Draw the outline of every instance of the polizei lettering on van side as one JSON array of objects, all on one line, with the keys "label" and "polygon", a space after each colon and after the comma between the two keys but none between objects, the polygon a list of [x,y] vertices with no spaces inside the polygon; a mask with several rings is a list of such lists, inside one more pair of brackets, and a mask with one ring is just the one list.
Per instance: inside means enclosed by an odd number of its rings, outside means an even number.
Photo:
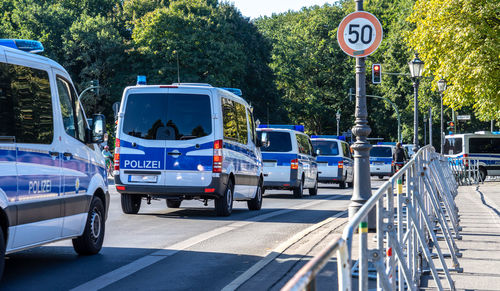
[{"label": "polizei lettering on van side", "polygon": [[143,161],[139,160],[125,160],[124,163],[124,168],[129,168],[152,169],[160,169],[161,165],[160,161],[156,161],[146,160]]}]

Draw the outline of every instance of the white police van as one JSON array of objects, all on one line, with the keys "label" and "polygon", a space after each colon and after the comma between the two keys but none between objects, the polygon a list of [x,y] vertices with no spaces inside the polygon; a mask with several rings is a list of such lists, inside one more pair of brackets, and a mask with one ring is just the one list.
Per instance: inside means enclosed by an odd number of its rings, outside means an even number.
[{"label": "white police van", "polygon": [[93,132],[88,128],[85,115],[69,75],[63,67],[50,59],[22,51],[44,51],[40,42],[21,40],[0,40],[0,254],[0,273],[4,269],[4,255],[58,240],[72,238],[74,248],[78,254],[94,254],[100,251],[103,242],[109,197],[104,161],[98,148],[95,144],[102,141],[104,125],[103,115],[95,115]]},{"label": "white police van", "polygon": [[394,173],[393,160],[393,155],[396,149],[395,145],[387,144],[376,144],[378,145],[373,145],[370,151],[370,170],[371,176],[377,176],[381,179],[383,179],[385,175],[391,177]]},{"label": "white police van", "polygon": [[339,183],[339,188],[343,189],[347,186],[352,188],[353,182],[353,159],[350,151],[349,144],[345,140],[344,136],[312,135],[311,140],[314,151],[317,155],[318,175],[318,181],[324,183]]},{"label": "white police van", "polygon": [[309,136],[303,133],[304,127],[300,125],[264,125],[260,124],[258,130],[258,138],[263,143],[261,148],[264,167],[264,189],[282,189],[293,190],[293,197],[298,198],[303,197],[303,189],[309,189],[309,195],[317,195],[318,185],[318,169],[316,161],[316,156]]},{"label": "white police van", "polygon": [[482,179],[484,181],[487,175],[492,176],[500,176],[500,132],[475,132],[477,133],[472,133],[449,135],[445,136],[444,151],[444,155],[448,157],[458,158],[467,157],[473,158],[479,160],[479,172]]},{"label": "white police van", "polygon": [[232,213],[233,200],[246,201],[250,210],[260,210],[262,202],[262,186],[263,182],[262,161],[251,108],[244,99],[228,91],[240,93],[240,90],[222,89],[203,84],[146,85],[144,80],[139,76],[137,86],[127,87],[124,91],[119,113],[116,140],[114,177],[117,191],[121,194],[122,211],[127,214],[135,214],[139,211],[142,199],[149,201],[153,198],[164,198],[168,207],[178,208],[184,199],[199,199],[207,203],[207,199],[214,199],[216,214],[220,216],[228,216]]}]

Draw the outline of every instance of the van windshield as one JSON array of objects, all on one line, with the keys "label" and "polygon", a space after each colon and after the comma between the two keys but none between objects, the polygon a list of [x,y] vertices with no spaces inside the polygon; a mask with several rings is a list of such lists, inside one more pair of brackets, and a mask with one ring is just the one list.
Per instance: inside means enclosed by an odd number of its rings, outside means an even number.
[{"label": "van windshield", "polygon": [[129,135],[143,139],[158,140],[187,140],[206,136],[212,134],[211,105],[209,95],[187,94],[167,94],[151,93],[149,94],[132,94],[128,95],[125,111],[123,125],[123,132]]},{"label": "van windshield", "polygon": [[335,156],[339,155],[338,143],[335,141],[322,141],[312,140],[313,148],[314,148],[314,152],[318,152],[316,151],[319,150],[319,155],[328,156]]},{"label": "van windshield", "polygon": [[375,147],[375,146],[371,148],[370,152],[370,156],[373,157],[392,157],[392,152],[391,147],[379,147],[381,146]]},{"label": "van windshield", "polygon": [[288,152],[292,150],[291,138],[289,132],[280,132],[264,131],[257,132],[257,138],[263,141],[263,146],[260,148],[262,152]]}]

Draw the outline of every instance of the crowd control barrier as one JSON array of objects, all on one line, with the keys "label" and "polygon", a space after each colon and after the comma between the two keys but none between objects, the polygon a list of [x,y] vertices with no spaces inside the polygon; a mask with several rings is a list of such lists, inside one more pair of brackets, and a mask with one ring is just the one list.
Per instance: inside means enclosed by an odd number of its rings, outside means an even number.
[{"label": "crowd control barrier", "polygon": [[480,166],[482,160],[483,164],[485,160],[490,160],[490,158],[485,157],[481,157],[481,161],[478,157],[461,157],[453,158],[449,157],[448,160],[451,168],[456,180],[459,185],[467,185],[478,184],[484,182],[480,174]]},{"label": "crowd control barrier", "polygon": [[[331,286],[330,290],[342,290],[349,291],[356,287],[360,290],[367,291],[369,287],[384,290],[418,290],[422,274],[427,273],[431,275],[437,290],[451,289],[456,290],[450,272],[463,272],[458,260],[461,256],[454,240],[461,239],[458,210],[454,200],[458,192],[458,185],[448,159],[437,153],[432,146],[426,146],[421,148],[407,164],[378,189],[349,222],[343,232],[342,237],[332,242],[308,263],[284,286],[282,290],[315,290],[317,275],[333,256],[337,255],[338,286]],[[368,214],[375,208],[377,213],[375,238],[368,240]],[[353,252],[353,243],[356,236],[359,240],[357,252]],[[438,240],[444,240],[443,244],[438,244]],[[357,262],[353,259],[357,255]]]}]

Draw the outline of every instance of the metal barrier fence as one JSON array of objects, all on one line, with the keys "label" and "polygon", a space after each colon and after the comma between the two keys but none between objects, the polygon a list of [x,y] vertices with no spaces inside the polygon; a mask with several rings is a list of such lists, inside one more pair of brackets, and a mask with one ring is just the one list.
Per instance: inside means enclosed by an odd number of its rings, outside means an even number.
[{"label": "metal barrier fence", "polygon": [[482,176],[480,165],[487,160],[497,160],[491,158],[485,157],[481,157],[481,160],[477,157],[461,157],[459,158],[448,158],[449,163],[456,180],[459,185],[469,185],[476,184],[484,182],[486,175],[486,170]]},{"label": "metal barrier fence", "polygon": [[[418,290],[422,273],[430,272],[437,288],[442,291],[445,285],[448,289],[456,290],[449,272],[462,272],[458,259],[461,255],[455,243],[456,238],[461,240],[458,211],[454,199],[457,194],[458,183],[448,159],[435,152],[434,147],[426,146],[419,150],[407,164],[380,187],[350,221],[344,230],[342,237],[332,242],[319,254],[309,261],[281,290],[315,290],[316,276],[333,256],[337,254],[338,282],[338,290],[353,291],[353,277],[358,276],[358,290],[368,291],[370,277],[376,280],[376,289],[393,290]],[[368,213],[376,208],[377,214],[375,244],[368,244]],[[356,230],[359,240],[358,261],[353,261],[353,244]],[[438,243],[438,238],[445,241],[445,251]],[[451,267],[446,264],[445,257],[451,258]],[[440,269],[435,264],[433,258],[438,258]],[[377,274],[369,275],[370,270]],[[330,289],[337,289],[335,285]]]}]

